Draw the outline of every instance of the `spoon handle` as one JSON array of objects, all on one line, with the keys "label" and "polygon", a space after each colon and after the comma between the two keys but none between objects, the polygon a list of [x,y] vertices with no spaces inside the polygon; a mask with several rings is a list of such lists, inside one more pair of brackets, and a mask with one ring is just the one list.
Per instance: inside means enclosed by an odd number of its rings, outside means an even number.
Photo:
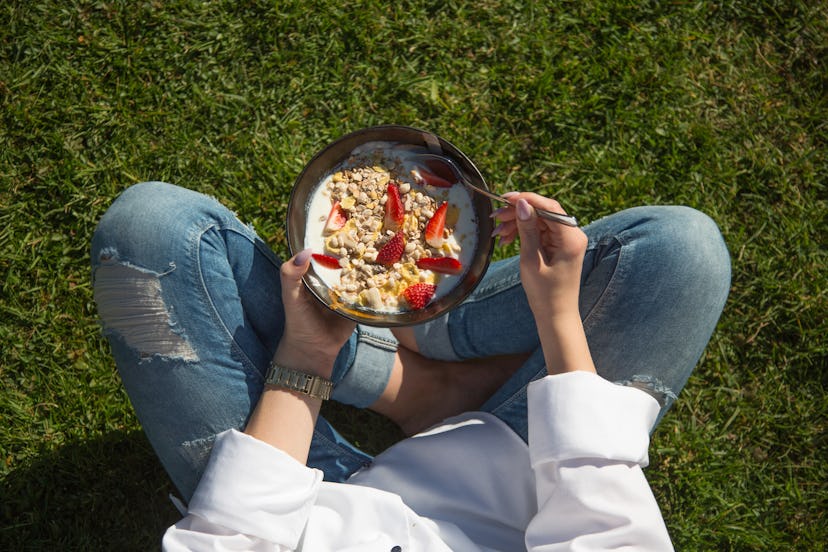
[{"label": "spoon handle", "polygon": [[[477,186],[472,183],[457,166],[454,161],[444,156],[431,153],[423,153],[416,156],[425,160],[435,161],[444,165],[456,176],[461,183],[475,192],[479,193],[495,201],[510,204],[507,199],[488,190]],[[578,227],[577,219],[573,216],[537,208],[535,210],[539,217],[572,227]]]},{"label": "spoon handle", "polygon": [[577,219],[573,216],[537,208],[535,210],[539,217],[572,227],[578,227]]},{"label": "spoon handle", "polygon": [[[577,219],[573,216],[560,213],[554,212],[539,208],[534,208],[539,217],[562,224],[573,227],[578,227]],[[467,185],[476,191],[494,200],[507,204],[509,204],[508,200],[500,196],[482,188],[467,183]]]}]

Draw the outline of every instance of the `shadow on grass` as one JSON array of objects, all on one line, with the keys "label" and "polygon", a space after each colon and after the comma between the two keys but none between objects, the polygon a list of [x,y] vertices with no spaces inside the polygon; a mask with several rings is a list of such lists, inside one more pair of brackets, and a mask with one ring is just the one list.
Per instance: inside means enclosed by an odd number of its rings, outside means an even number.
[{"label": "shadow on grass", "polygon": [[125,432],[115,431],[93,440],[67,444],[53,452],[46,453],[9,473],[0,484],[2,516],[0,523],[0,550],[158,550],[164,530],[180,517],[168,497],[173,487],[141,431]]},{"label": "shadow on grass", "polygon": [[[143,433],[137,430],[129,432],[114,431],[95,439],[67,444],[52,452],[46,452],[12,471],[0,483],[1,510],[0,527],[0,550],[108,550],[159,550],[163,531],[181,517],[168,498],[175,490]],[[326,405],[326,414],[345,436],[369,452],[376,453],[403,437],[396,428],[376,414],[337,404]]]},{"label": "shadow on grass", "polygon": [[380,415],[366,409],[361,409],[331,401],[323,404],[321,414],[347,439],[359,448],[369,454],[374,455],[378,454],[393,444],[404,438],[403,433],[392,422]]}]

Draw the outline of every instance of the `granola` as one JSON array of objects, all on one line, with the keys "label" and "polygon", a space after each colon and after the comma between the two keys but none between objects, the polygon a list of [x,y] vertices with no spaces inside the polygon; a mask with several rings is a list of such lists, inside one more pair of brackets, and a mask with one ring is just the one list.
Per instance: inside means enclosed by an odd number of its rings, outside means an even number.
[{"label": "granola", "polygon": [[419,170],[414,170],[405,153],[386,146],[355,153],[322,182],[315,192],[310,210],[306,241],[313,248],[317,269],[334,295],[342,302],[360,308],[381,311],[401,311],[421,308],[452,286],[464,270],[475,239],[473,214],[468,193],[460,186],[439,187],[427,184]]}]

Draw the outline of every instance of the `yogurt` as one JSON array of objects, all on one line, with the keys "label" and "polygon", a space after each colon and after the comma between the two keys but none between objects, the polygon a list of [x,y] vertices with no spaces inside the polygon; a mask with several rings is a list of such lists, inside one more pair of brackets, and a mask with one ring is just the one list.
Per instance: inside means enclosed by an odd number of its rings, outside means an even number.
[{"label": "yogurt", "polygon": [[[348,158],[323,179],[312,192],[307,207],[307,222],[304,246],[314,251],[314,271],[338,300],[356,309],[385,312],[400,312],[424,306],[411,302],[406,289],[417,284],[432,292],[430,302],[443,297],[460,282],[472,261],[477,243],[477,222],[470,192],[461,184],[445,187],[432,186],[419,177],[424,167],[411,157],[419,153],[390,142],[371,142],[354,149]],[[391,196],[398,196],[405,213],[402,218],[389,217],[388,201],[397,204]],[[426,241],[427,229],[435,236],[435,228],[441,228],[441,237]],[[438,225],[443,202],[444,228]],[[433,269],[423,268],[430,262],[439,264]]]}]

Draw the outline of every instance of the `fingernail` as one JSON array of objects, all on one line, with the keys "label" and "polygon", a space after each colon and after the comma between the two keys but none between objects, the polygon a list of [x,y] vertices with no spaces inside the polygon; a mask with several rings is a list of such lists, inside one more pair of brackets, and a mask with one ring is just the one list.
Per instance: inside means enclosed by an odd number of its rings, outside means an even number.
[{"label": "fingernail", "polygon": [[525,221],[530,219],[532,215],[532,207],[527,201],[523,199],[519,199],[517,203],[517,216],[520,220]]},{"label": "fingernail", "polygon": [[302,266],[306,264],[309,260],[312,254],[312,250],[309,248],[302,251],[295,256],[293,261],[296,266]]},{"label": "fingernail", "polygon": [[494,236],[500,235],[499,234],[503,228],[503,223],[499,223],[494,229],[491,234],[491,237],[496,237]]},{"label": "fingernail", "polygon": [[490,216],[490,218],[496,219],[497,218],[509,207],[501,207],[495,210],[494,210]]},{"label": "fingernail", "polygon": [[507,199],[511,197],[519,194],[520,192],[515,191],[512,191],[502,194],[502,197],[507,198]]}]

